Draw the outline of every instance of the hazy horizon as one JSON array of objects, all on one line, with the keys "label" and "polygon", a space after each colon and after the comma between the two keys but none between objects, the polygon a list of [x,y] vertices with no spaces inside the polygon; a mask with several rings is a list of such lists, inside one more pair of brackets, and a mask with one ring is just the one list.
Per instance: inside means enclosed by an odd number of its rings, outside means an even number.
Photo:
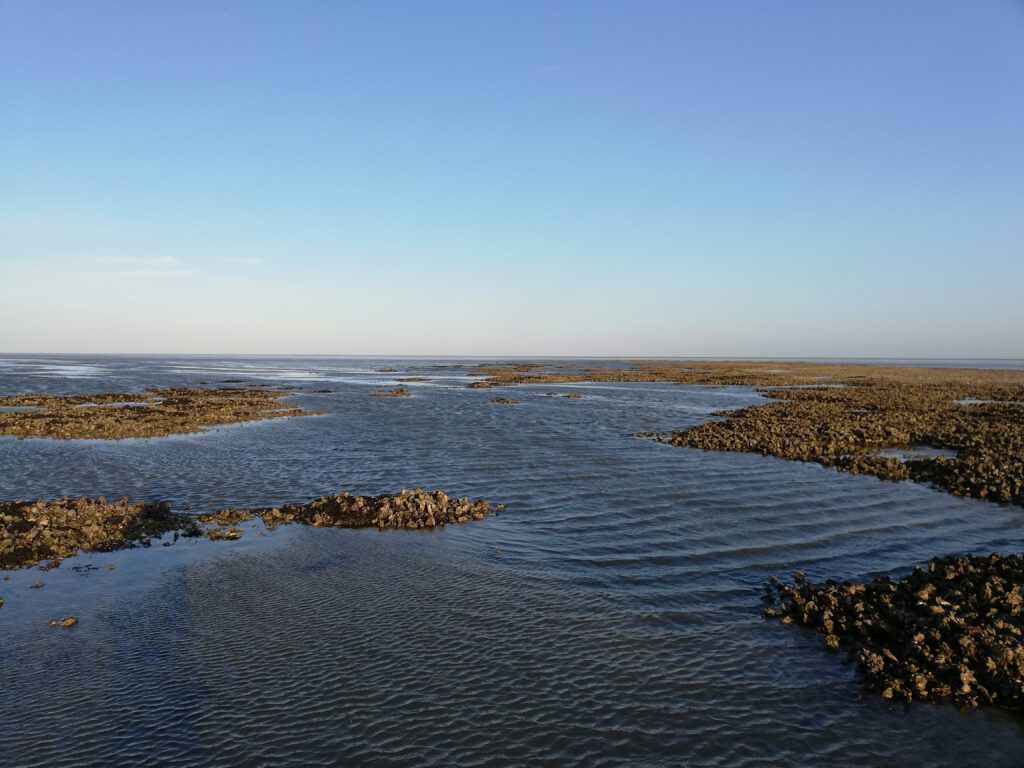
[{"label": "hazy horizon", "polygon": [[837,364],[852,363],[902,363],[907,362],[930,363],[1010,363],[1012,369],[1024,364],[1024,358],[909,357],[793,356],[684,356],[662,355],[641,356],[629,355],[533,355],[529,354],[511,355],[491,354],[479,355],[345,354],[304,353],[282,352],[254,353],[211,352],[205,353],[179,352],[66,352],[54,351],[32,352],[0,352],[0,360],[7,359],[12,360],[30,358],[141,358],[150,357],[154,358],[273,359],[292,358],[307,359],[399,360],[406,361],[431,360],[502,361],[609,361],[778,362],[833,362]]},{"label": "hazy horizon", "polygon": [[166,6],[8,0],[0,4],[0,344],[10,354],[282,354],[351,356],[1024,359],[1024,6],[1019,2],[696,3],[519,3],[508,8],[470,3],[178,3]]}]

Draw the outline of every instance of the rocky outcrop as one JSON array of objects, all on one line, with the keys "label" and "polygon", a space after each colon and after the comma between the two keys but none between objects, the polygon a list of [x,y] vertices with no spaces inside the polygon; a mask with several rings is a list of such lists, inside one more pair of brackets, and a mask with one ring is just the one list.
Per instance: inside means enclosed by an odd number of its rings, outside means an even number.
[{"label": "rocky outcrop", "polygon": [[809,583],[799,571],[789,585],[773,579],[766,589],[766,617],[817,629],[830,649],[844,651],[848,658],[855,661],[869,687],[890,699],[949,700],[965,706],[996,704],[1013,708],[1024,708],[1024,558],[1020,555],[996,555],[935,558],[930,564],[895,582],[885,576],[864,584],[845,582]]}]

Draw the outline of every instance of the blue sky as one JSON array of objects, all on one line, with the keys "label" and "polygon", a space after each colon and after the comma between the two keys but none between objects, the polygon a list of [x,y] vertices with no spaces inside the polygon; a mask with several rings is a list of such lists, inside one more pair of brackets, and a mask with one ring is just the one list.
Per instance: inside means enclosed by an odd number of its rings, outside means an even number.
[{"label": "blue sky", "polygon": [[1024,357],[1024,2],[1003,1],[691,2],[266,2],[82,3],[0,0],[0,351],[519,355]]}]

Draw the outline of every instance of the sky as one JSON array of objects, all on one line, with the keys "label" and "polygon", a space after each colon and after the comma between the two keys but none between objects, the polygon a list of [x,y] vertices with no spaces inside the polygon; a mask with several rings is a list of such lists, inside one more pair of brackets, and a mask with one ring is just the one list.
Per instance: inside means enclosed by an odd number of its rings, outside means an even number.
[{"label": "sky", "polygon": [[170,2],[0,0],[0,351],[256,354],[1024,358],[1024,3],[1019,0],[704,0],[559,0],[500,2],[177,0]]}]

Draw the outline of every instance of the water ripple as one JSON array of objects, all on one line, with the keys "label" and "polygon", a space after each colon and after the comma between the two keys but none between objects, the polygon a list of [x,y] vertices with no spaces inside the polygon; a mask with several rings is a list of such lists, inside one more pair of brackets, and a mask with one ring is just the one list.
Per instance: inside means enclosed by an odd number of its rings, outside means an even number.
[{"label": "water ripple", "polygon": [[[509,503],[507,513],[480,523],[431,531],[354,531],[284,527],[270,534],[253,522],[239,542],[180,541],[175,546],[82,556],[49,573],[15,572],[0,588],[6,603],[0,611],[0,765],[206,765],[531,766],[1024,765],[1024,729],[1019,718],[1000,711],[962,713],[949,706],[891,704],[861,691],[852,669],[839,663],[813,632],[762,621],[759,594],[768,574],[803,569],[813,578],[848,578],[903,570],[938,553],[1023,549],[1022,510],[951,497],[922,486],[889,483],[756,455],[702,453],[636,439],[635,432],[697,424],[717,409],[747,406],[759,397],[746,389],[592,385],[583,401],[543,397],[544,389],[517,389],[515,409],[491,405],[492,392],[423,385],[404,401],[373,400],[365,383],[404,375],[452,376],[435,361],[100,359],[69,362],[99,370],[89,378],[69,378],[39,365],[3,367],[4,391],[130,391],[155,384],[181,386],[229,378],[302,386],[290,400],[329,412],[323,417],[218,429],[206,434],[118,443],[0,440],[0,497],[95,494],[166,500],[184,509],[297,502],[338,489],[380,494],[418,485]],[[81,621],[73,630],[50,630],[46,620],[74,612]]]}]

